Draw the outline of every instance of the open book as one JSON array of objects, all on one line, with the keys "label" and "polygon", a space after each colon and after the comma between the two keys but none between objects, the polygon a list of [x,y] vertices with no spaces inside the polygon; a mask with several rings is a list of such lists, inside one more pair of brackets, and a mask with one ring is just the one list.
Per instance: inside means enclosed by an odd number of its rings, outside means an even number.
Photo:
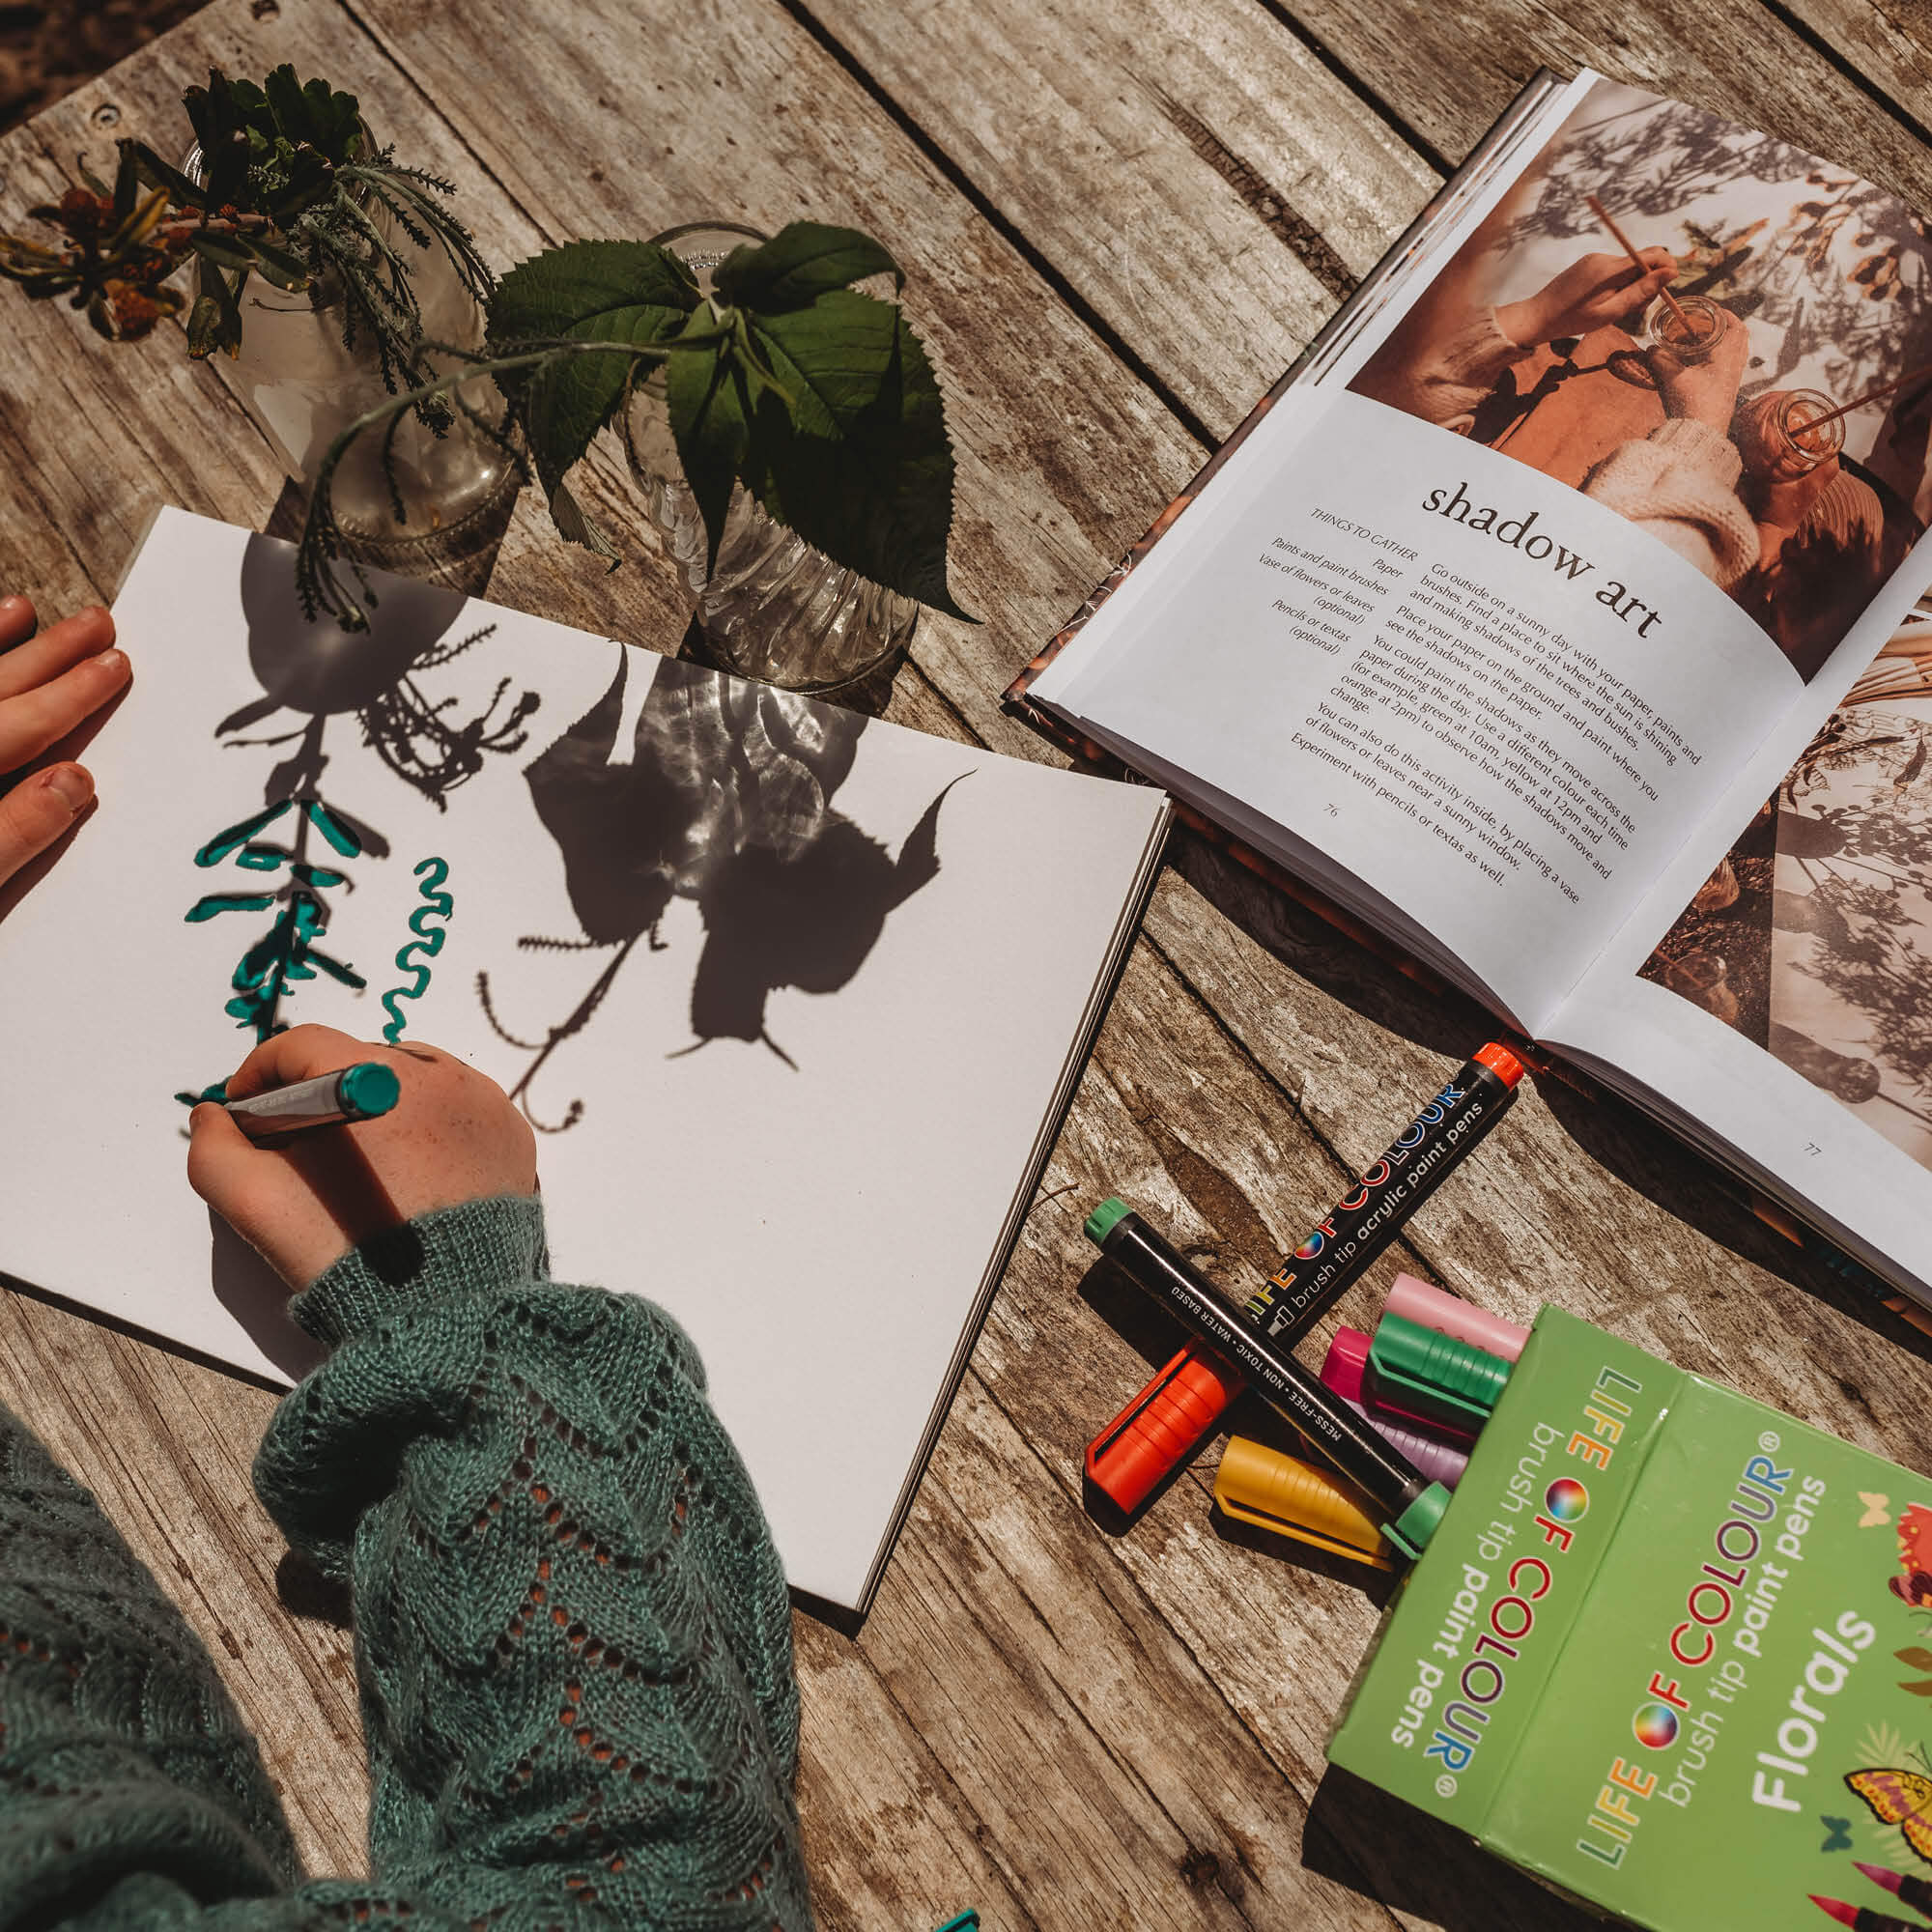
[{"label": "open book", "polygon": [[[152,530],[114,608],[135,680],[86,753],[100,801],[41,877],[0,898],[0,1056],[16,1104],[0,1111],[0,1265],[13,1277],[258,1374],[289,1379],[307,1360],[280,1286],[186,1187],[185,1106],[275,1028],[316,1021],[355,1036],[432,1040],[493,1075],[536,1126],[554,1277],[654,1297],[697,1342],[716,1406],[747,1460],[794,1587],[850,1608],[868,1601],[1027,1208],[1157,867],[1168,806],[1157,792],[1002,757],[413,582],[381,578],[367,635],[304,622],[295,605],[289,546],[169,509]],[[1054,863],[1012,867],[1050,826]]]},{"label": "open book", "polygon": [[1629,1095],[1921,1301],[1932,1299],[1932,627],[1912,611],[1932,572],[1924,532],[1932,511],[1932,245],[1910,211],[1851,172],[1702,112],[1591,74],[1536,80],[1302,358],[1008,695],[1044,729],[1110,753],[1559,1054]]}]

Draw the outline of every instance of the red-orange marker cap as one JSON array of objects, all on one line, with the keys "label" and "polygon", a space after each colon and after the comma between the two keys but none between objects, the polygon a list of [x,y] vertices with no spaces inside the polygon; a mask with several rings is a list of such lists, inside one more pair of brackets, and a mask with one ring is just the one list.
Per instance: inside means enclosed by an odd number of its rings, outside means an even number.
[{"label": "red-orange marker cap", "polygon": [[1484,1044],[1472,1057],[1474,1061],[1486,1066],[1512,1089],[1520,1082],[1526,1070],[1524,1064],[1510,1048],[1494,1041]]},{"label": "red-orange marker cap", "polygon": [[1213,1352],[1191,1342],[1171,1359],[1088,1446],[1085,1466],[1089,1479],[1124,1513],[1131,1514],[1205,1437],[1245,1386],[1244,1378]]}]

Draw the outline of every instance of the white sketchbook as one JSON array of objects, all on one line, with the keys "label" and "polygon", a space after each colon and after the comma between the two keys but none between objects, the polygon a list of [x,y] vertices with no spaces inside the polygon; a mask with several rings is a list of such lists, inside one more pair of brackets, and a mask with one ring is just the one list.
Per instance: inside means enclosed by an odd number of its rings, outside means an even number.
[{"label": "white sketchbook", "polygon": [[1156,869],[1169,806],[1161,793],[1006,758],[717,674],[425,585],[384,579],[367,638],[306,625],[294,606],[289,547],[172,509],[154,526],[115,607],[134,684],[86,753],[100,803],[52,865],[0,906],[0,1057],[21,1104],[0,1116],[0,1168],[9,1184],[0,1266],[16,1279],[255,1374],[290,1380],[310,1359],[277,1284],[186,1188],[183,1100],[232,1070],[265,1023],[320,1022],[373,1038],[390,1022],[464,1056],[513,1092],[536,1125],[555,1277],[650,1294],[687,1326],[707,1364],[714,1401],[750,1464],[795,1589],[853,1608],[868,1602],[1032,1194]]}]

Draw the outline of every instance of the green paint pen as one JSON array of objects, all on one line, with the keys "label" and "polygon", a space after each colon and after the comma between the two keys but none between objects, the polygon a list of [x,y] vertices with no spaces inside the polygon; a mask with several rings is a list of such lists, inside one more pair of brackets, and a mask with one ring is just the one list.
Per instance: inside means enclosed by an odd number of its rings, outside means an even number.
[{"label": "green paint pen", "polygon": [[249,1140],[268,1141],[324,1126],[375,1119],[392,1110],[400,1097],[400,1083],[395,1069],[385,1063],[366,1062],[245,1097],[224,1101],[228,1113]]},{"label": "green paint pen", "polygon": [[1368,1385],[1372,1405],[1455,1430],[1471,1439],[1482,1431],[1511,1373],[1513,1364],[1482,1349],[1387,1313],[1378,1325],[1368,1360]]}]

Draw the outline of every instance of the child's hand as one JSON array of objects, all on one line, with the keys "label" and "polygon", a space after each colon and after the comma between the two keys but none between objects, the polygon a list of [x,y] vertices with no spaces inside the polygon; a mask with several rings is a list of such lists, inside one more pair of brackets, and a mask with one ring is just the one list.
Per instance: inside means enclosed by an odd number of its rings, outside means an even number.
[{"label": "child's hand", "polygon": [[190,1116],[189,1185],[265,1257],[290,1287],[298,1291],[361,1241],[427,1211],[499,1195],[532,1196],[537,1188],[534,1134],[497,1084],[449,1054],[412,1042],[392,1049],[312,1024],[273,1037],[251,1052],[226,1086],[235,1099],[373,1059],[392,1064],[401,1079],[401,1097],[392,1112],[372,1121],[313,1130],[266,1149],[250,1142],[221,1106],[204,1102]]},{"label": "child's hand", "polygon": [[127,657],[115,648],[112,616],[99,607],[89,608],[35,636],[36,612],[29,599],[16,596],[0,600],[0,884],[4,882],[64,834],[94,798],[93,780],[84,767],[71,761],[57,761],[8,785],[5,780],[48,751],[122,690],[130,674]]}]

